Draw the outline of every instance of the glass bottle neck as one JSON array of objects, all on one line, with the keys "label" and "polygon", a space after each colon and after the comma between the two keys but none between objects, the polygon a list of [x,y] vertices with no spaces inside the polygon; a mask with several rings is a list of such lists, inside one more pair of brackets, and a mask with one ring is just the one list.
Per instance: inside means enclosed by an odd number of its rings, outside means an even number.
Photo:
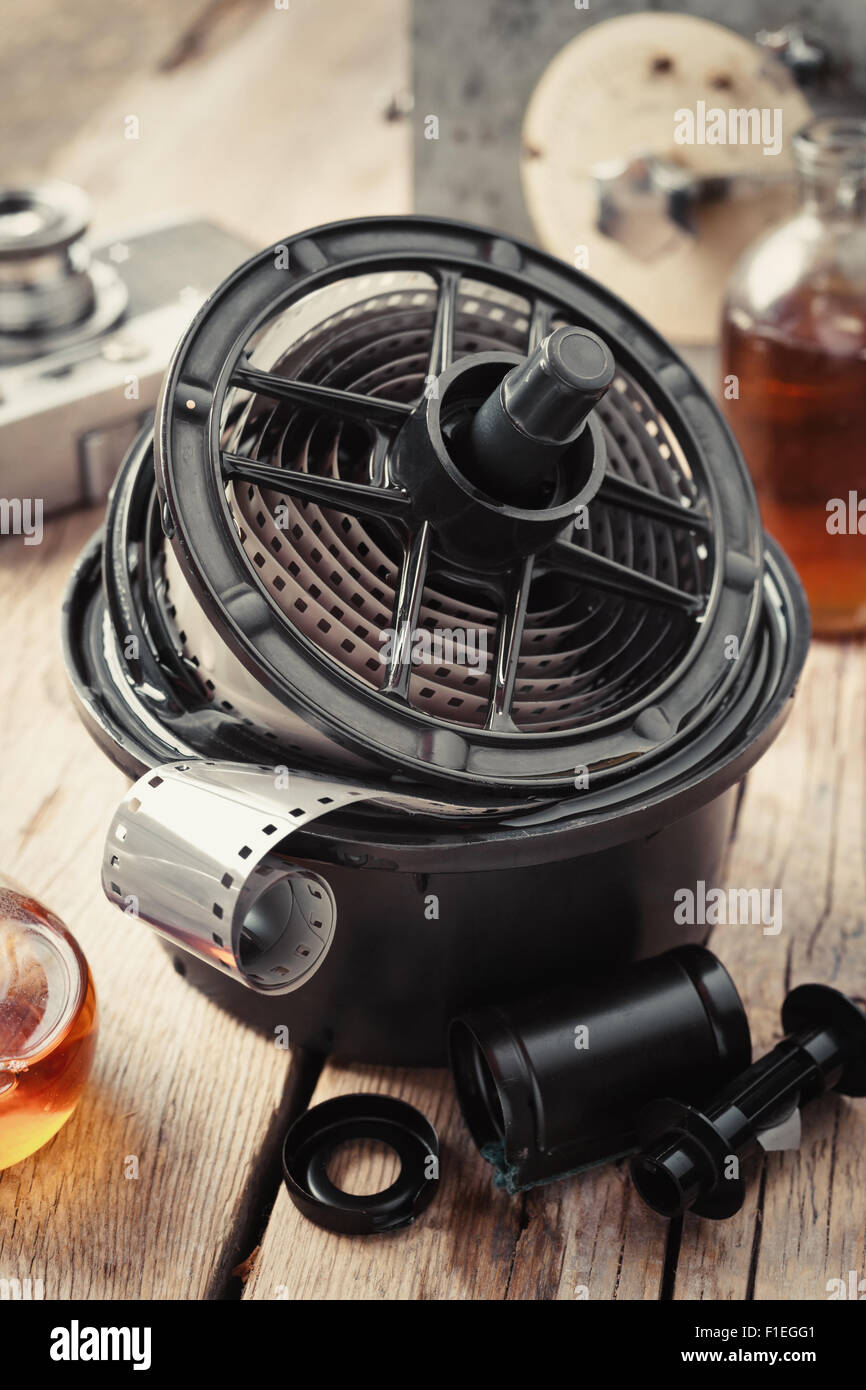
[{"label": "glass bottle neck", "polygon": [[848,118],[823,118],[812,122],[794,137],[794,152],[798,175],[800,205],[803,210],[821,218],[856,221],[866,220],[866,121]]},{"label": "glass bottle neck", "polygon": [[866,175],[832,175],[812,169],[806,171],[801,168],[798,173],[798,190],[799,204],[802,210],[822,218],[847,219],[853,221],[866,221]]}]

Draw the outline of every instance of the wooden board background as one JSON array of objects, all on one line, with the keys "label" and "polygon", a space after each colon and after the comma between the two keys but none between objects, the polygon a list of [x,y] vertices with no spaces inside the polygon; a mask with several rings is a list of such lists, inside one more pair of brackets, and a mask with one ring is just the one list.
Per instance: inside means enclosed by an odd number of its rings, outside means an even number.
[{"label": "wooden board background", "polygon": [[[775,1154],[751,1164],[748,1201],[736,1218],[715,1224],[691,1217],[671,1227],[645,1210],[632,1191],[624,1165],[610,1167],[512,1199],[497,1191],[464,1130],[448,1083],[437,1076],[328,1068],[314,1093],[315,1101],[351,1089],[389,1090],[415,1103],[440,1126],[444,1146],[442,1194],[413,1230],[366,1243],[319,1232],[303,1220],[280,1191],[245,1296],[271,1299],[287,1288],[304,1297],[558,1299],[818,1299],[826,1297],[828,1280],[866,1272],[866,1107],[831,1096],[815,1104],[804,1117],[804,1140],[799,1154]],[[832,983],[863,999],[866,994],[866,818],[866,649],[861,645],[815,644],[792,716],[775,746],[751,774],[740,807],[725,878],[733,885],[773,884],[783,890],[783,929],[777,937],[750,926],[719,927],[711,943],[739,984],[752,1024],[756,1056],[779,1038],[779,1006],[788,989],[811,978]]]},{"label": "wooden board background", "polygon": [[[68,921],[92,963],[102,1012],[95,1078],[73,1119],[42,1152],[0,1175],[0,1278],[42,1278],[47,1297],[454,1299],[825,1298],[828,1279],[866,1276],[866,1108],[830,1098],[810,1110],[800,1155],[775,1155],[757,1165],[745,1209],[732,1221],[667,1227],[640,1207],[620,1166],[510,1199],[496,1189],[462,1128],[445,1075],[326,1067],[314,1091],[316,1100],[351,1089],[389,1090],[418,1104],[439,1128],[443,1144],[442,1191],[414,1229],[359,1242],[322,1233],[299,1218],[278,1181],[277,1149],[296,1086],[286,1053],[232,1022],[185,985],[151,935],[121,918],[100,896],[98,871],[106,822],[125,784],[80,727],[65,690],[58,634],[60,597],[75,555],[100,519],[94,511],[52,522],[40,548],[0,541],[0,864]],[[87,183],[102,231],[183,206],[218,218],[261,243],[331,217],[406,210],[409,202],[408,124],[390,117],[408,78],[405,6],[398,0],[374,0],[363,6],[295,0],[287,14],[246,0],[176,6],[161,41],[149,29],[124,81],[101,79],[66,140],[34,120],[27,128],[30,166]],[[866,647],[816,645],[790,724],[749,780],[729,856],[730,883],[774,883],[784,890],[784,930],[775,938],[746,927],[718,929],[713,944],[741,985],[760,1049],[777,1036],[779,1005],[789,984],[816,977],[864,996],[866,731]],[[121,140],[123,115],[141,116],[142,139],[132,148]],[[377,1158],[357,1163],[354,1181],[382,1179]],[[98,28],[99,0],[88,0],[89,23]]]}]

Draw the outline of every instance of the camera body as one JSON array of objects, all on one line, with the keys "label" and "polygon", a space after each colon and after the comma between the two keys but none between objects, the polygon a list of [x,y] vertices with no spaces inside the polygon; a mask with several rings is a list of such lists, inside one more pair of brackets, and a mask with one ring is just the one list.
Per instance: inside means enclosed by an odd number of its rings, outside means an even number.
[{"label": "camera body", "polygon": [[183,220],[152,225],[92,247],[84,240],[90,213],[83,193],[69,185],[53,183],[24,189],[0,191],[0,493],[5,498],[27,500],[46,514],[104,500],[124,453],[153,410],[173,348],[207,294],[250,254],[248,244],[207,220]]}]

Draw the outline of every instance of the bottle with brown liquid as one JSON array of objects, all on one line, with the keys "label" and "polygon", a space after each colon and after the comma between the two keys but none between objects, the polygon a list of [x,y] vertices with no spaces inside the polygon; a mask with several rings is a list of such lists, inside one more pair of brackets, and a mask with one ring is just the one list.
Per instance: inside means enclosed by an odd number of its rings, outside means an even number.
[{"label": "bottle with brown liquid", "polygon": [[800,192],[798,214],[750,248],[737,266],[727,295],[723,328],[723,390],[726,411],[755,481],[766,529],[780,541],[797,568],[808,593],[815,633],[825,635],[866,632],[866,120],[825,118],[813,122],[793,138]]},{"label": "bottle with brown liquid", "polygon": [[20,1161],[47,1142],[70,1117],[80,1097],[91,1068],[97,1033],[96,999],[90,972],[81,950],[61,921],[34,899],[25,896],[0,875],[0,1170]]}]

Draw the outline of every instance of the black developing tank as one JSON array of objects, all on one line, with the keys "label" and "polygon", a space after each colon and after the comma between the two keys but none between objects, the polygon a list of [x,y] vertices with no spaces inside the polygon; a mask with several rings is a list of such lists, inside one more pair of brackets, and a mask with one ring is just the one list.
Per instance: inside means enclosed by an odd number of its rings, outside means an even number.
[{"label": "black developing tank", "polygon": [[483,1157],[496,1168],[495,1181],[512,1193],[633,1152],[637,1146],[637,1116],[649,1101],[668,1094],[687,1101],[707,1097],[751,1062],[751,1037],[743,1005],[728,972],[711,952],[699,946],[685,946],[615,972],[579,980],[529,1000],[474,1011],[452,1022],[449,1041],[452,1072],[465,1121]]}]

